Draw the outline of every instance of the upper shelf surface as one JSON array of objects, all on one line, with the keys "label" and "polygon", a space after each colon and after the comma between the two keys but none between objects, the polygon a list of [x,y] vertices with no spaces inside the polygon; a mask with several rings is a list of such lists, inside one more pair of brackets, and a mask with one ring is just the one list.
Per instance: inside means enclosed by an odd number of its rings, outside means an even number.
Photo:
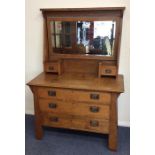
[{"label": "upper shelf surface", "polygon": [[76,89],[83,90],[101,91],[112,92],[120,93],[124,92],[124,83],[123,76],[119,74],[117,78],[106,77],[100,78],[95,77],[95,75],[87,74],[68,74],[56,75],[48,73],[42,73],[34,79],[27,84],[30,86],[42,86],[60,88]]}]

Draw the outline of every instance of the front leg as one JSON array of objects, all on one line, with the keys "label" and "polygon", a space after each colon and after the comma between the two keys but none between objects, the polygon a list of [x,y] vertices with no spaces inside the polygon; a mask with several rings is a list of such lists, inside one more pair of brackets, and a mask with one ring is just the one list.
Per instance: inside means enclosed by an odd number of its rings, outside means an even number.
[{"label": "front leg", "polygon": [[117,99],[118,95],[116,93],[112,93],[112,97],[110,107],[110,115],[109,130],[109,137],[108,142],[109,140],[108,144],[109,148],[110,149],[114,151],[118,150],[117,149],[117,133],[118,135],[117,127],[118,129],[117,124],[117,116],[118,118],[117,113]]},{"label": "front leg", "polygon": [[41,140],[43,136],[43,129],[41,123],[41,118],[37,118],[36,116],[35,121],[35,135],[36,139]]},{"label": "front leg", "polygon": [[34,105],[35,119],[35,135],[36,139],[40,140],[41,138],[42,140],[43,135],[42,120],[42,115],[39,107],[38,98],[37,91],[37,87],[33,86],[30,86],[31,89],[33,93],[34,97]]}]

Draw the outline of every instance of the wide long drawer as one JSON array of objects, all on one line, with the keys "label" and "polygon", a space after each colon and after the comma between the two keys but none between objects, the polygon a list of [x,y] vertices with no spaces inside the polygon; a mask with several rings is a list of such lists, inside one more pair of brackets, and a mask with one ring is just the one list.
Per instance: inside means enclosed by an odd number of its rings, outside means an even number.
[{"label": "wide long drawer", "polygon": [[65,128],[81,130],[88,131],[96,132],[101,133],[109,133],[109,121],[104,120],[104,121],[100,119],[87,118],[83,118],[73,117],[51,114],[48,113],[48,114],[44,116],[43,123],[44,126],[49,126],[54,127]]},{"label": "wide long drawer", "polygon": [[46,99],[39,99],[39,106],[41,111],[45,112],[49,112],[61,114],[66,114],[82,116],[86,116],[96,118],[100,118],[108,120],[109,118],[109,105],[96,105],[95,103],[91,103],[73,102],[69,102],[56,100]]},{"label": "wide long drawer", "polygon": [[111,95],[110,93],[98,92],[89,91],[79,90],[63,89],[49,88],[42,87],[38,88],[38,94],[40,98],[46,98],[62,100],[68,101],[72,101],[87,102],[92,102],[99,103],[110,104],[111,99]]}]

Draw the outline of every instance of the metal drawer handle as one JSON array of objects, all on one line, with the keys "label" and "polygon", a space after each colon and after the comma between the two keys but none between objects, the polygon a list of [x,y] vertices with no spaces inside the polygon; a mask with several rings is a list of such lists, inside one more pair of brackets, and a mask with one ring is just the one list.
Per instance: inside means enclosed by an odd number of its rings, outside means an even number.
[{"label": "metal drawer handle", "polygon": [[48,90],[48,95],[51,96],[56,96],[56,91],[51,91],[53,90],[49,91]]},{"label": "metal drawer handle", "polygon": [[95,120],[91,120],[90,122],[90,126],[94,127],[98,127],[99,126],[99,122]]},{"label": "metal drawer handle", "polygon": [[105,73],[112,73],[112,70],[111,69],[107,69],[106,68]]},{"label": "metal drawer handle", "polygon": [[49,103],[49,108],[53,109],[57,108],[57,104],[55,103]]},{"label": "metal drawer handle", "polygon": [[100,99],[99,98],[99,94],[90,94],[90,98],[96,100]]},{"label": "metal drawer handle", "polygon": [[49,66],[49,70],[54,70],[54,67],[53,66]]},{"label": "metal drawer handle", "polygon": [[58,122],[59,120],[59,118],[57,117],[50,117],[50,121],[53,122]]},{"label": "metal drawer handle", "polygon": [[95,106],[90,106],[90,111],[95,113],[98,112],[99,112],[100,108]]}]

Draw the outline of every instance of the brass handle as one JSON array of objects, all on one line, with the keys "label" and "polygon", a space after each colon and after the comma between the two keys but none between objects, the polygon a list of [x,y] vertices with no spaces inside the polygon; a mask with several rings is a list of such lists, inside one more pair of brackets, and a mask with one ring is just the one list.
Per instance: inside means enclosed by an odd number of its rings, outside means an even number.
[{"label": "brass handle", "polygon": [[110,69],[106,69],[105,72],[106,73],[108,74],[109,72],[109,74],[113,71]]},{"label": "brass handle", "polygon": [[90,98],[96,100],[100,99],[99,98],[99,94],[90,94]]},{"label": "brass handle", "polygon": [[53,66],[49,66],[49,70],[54,70],[54,67]]},{"label": "brass handle", "polygon": [[58,122],[59,120],[59,118],[57,117],[50,117],[50,121],[53,122]]},{"label": "brass handle", "polygon": [[90,126],[94,127],[98,127],[99,126],[99,122],[95,120],[91,120],[90,122]]},{"label": "brass handle", "polygon": [[90,111],[95,113],[98,112],[99,112],[100,108],[95,106],[91,106],[90,109]]},{"label": "brass handle", "polygon": [[56,91],[50,90],[52,91],[48,91],[48,95],[51,96],[56,96]]},{"label": "brass handle", "polygon": [[57,105],[56,103],[49,103],[49,108],[54,109],[58,106]]}]

